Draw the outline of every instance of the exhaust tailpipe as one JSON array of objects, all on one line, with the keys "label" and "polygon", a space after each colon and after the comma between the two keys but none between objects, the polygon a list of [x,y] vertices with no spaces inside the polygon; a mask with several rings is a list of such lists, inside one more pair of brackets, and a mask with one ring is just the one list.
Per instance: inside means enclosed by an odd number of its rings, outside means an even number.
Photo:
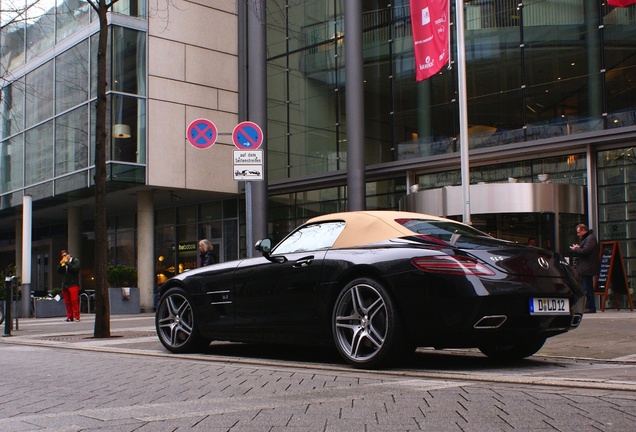
[{"label": "exhaust tailpipe", "polygon": [[503,315],[493,315],[487,316],[481,318],[474,326],[475,329],[495,329],[501,327],[507,319],[507,316]]}]

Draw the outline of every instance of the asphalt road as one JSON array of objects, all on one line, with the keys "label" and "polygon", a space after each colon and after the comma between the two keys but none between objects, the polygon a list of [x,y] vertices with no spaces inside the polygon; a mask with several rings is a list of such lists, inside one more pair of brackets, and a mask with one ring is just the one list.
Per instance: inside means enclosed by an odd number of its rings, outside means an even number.
[{"label": "asphalt road", "polygon": [[58,319],[19,320],[19,328],[0,341],[0,431],[172,431],[191,430],[214,431],[506,431],[510,430],[611,431],[636,431],[636,313],[610,311],[585,317],[579,329],[550,339],[538,355],[513,366],[495,364],[474,350],[419,350],[413,362],[402,368],[379,371],[360,371],[350,368],[329,353],[320,350],[219,343],[213,344],[205,355],[171,355],[162,348],[154,334],[153,315],[115,316],[111,319],[112,339],[92,339],[93,316],[85,315],[81,323],[65,323]]}]

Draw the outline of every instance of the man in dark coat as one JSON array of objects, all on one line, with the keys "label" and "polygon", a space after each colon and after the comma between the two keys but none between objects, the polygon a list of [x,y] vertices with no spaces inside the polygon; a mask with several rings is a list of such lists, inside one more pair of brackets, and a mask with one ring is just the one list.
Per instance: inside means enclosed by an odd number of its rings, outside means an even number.
[{"label": "man in dark coat", "polygon": [[599,273],[600,269],[599,246],[598,242],[592,231],[584,224],[580,224],[576,226],[576,232],[579,239],[579,243],[575,244],[570,247],[572,251],[577,257],[577,264],[576,269],[581,277],[583,287],[585,291],[587,300],[585,313],[596,313],[596,304],[594,294],[594,279]]}]

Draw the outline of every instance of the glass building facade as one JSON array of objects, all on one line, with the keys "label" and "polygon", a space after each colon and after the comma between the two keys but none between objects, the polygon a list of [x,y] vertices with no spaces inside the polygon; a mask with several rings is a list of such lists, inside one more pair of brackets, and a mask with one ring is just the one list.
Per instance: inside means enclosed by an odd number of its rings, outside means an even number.
[{"label": "glass building facade", "polygon": [[[1,75],[4,80],[0,97],[0,210],[19,205],[25,192],[37,200],[85,190],[92,185],[92,167],[94,163],[94,122],[96,93],[97,33],[99,29],[95,11],[84,1],[2,1]],[[109,179],[123,184],[143,184],[145,180],[146,148],[146,33],[137,29],[113,25],[109,29],[109,45],[107,62],[110,66],[108,84],[109,116],[108,162]],[[145,2],[119,1],[112,10],[119,14],[138,16],[145,13]]]},{"label": "glass building facade", "polygon": [[[597,227],[600,241],[617,240],[621,243],[631,283],[636,283],[636,211],[632,184],[636,171],[633,147],[636,118],[636,6],[617,8],[598,0],[510,1],[506,0],[465,1],[465,59],[471,184],[506,182],[509,177],[521,182],[537,182],[538,174],[548,174],[551,182],[587,186],[588,215],[568,219],[563,241],[575,242],[574,225],[581,221]],[[346,210],[347,178],[338,174],[347,169],[347,117],[345,77],[347,32],[344,0],[267,1],[268,75],[268,146],[272,232],[282,234],[314,214]],[[367,209],[395,209],[412,184],[424,189],[461,185],[456,32],[451,29],[451,63],[431,79],[416,83],[409,0],[361,2],[362,18],[364,105],[364,149],[367,183]],[[508,225],[511,215],[496,218],[495,225]],[[450,21],[455,22],[455,2],[451,2]],[[476,218],[475,225],[489,224],[481,218]],[[535,224],[543,223],[537,214]]]},{"label": "glass building facade", "polygon": [[[19,231],[8,218],[16,218],[25,195],[31,196],[35,205],[32,255],[37,264],[33,277],[35,291],[51,290],[51,266],[59,248],[68,248],[70,206],[89,208],[78,221],[82,262],[86,270],[83,274],[82,287],[91,290],[94,255],[94,223],[91,215],[95,150],[95,132],[98,22],[97,14],[86,0],[0,0],[0,214],[7,217],[1,229],[0,267],[15,263]],[[225,193],[220,199],[210,202],[210,194],[199,194],[204,198],[196,204],[178,205],[184,194],[168,190],[161,208],[154,210],[154,245],[139,244],[136,193],[150,190],[148,175],[149,154],[148,109],[150,17],[146,0],[120,0],[113,4],[108,15],[107,86],[107,169],[109,197],[107,250],[109,264],[137,266],[140,249],[154,253],[156,284],[167,277],[197,266],[197,249],[190,246],[202,238],[210,238],[220,260],[238,259],[240,251],[238,199]],[[58,208],[63,210],[54,217]]]},{"label": "glass building facade", "polygon": [[[515,1],[465,1],[467,93],[470,150],[550,139],[632,126],[636,123],[634,104],[636,97],[636,60],[632,55],[636,38],[635,8],[615,8],[595,0]],[[342,1],[270,1],[268,19],[268,134],[270,178],[276,180],[336,171],[345,168],[347,149],[344,69],[347,65],[343,46],[346,42]],[[390,163],[459,151],[457,68],[455,62],[428,81],[416,83],[412,43],[409,1],[362,1],[366,165]]]}]

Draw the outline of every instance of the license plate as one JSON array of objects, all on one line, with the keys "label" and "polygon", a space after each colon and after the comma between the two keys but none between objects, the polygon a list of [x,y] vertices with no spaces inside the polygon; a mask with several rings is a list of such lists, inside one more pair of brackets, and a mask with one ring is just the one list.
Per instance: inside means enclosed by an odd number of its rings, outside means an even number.
[{"label": "license plate", "polygon": [[568,315],[570,312],[569,298],[530,298],[530,315]]}]

